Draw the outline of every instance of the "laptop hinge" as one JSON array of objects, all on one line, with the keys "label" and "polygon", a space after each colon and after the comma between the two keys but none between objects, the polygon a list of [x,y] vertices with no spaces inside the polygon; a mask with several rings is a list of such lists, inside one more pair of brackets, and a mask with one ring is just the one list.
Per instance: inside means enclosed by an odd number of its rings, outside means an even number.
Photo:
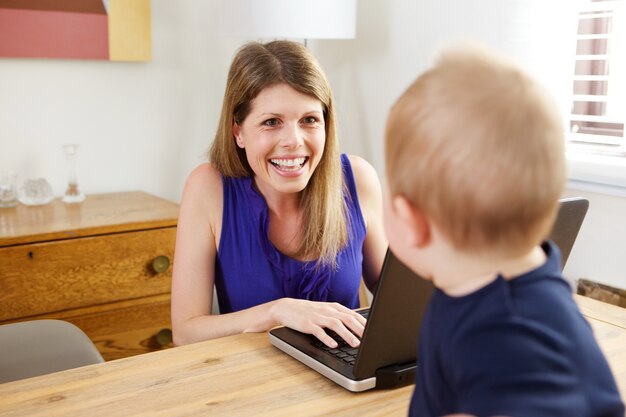
[{"label": "laptop hinge", "polygon": [[415,376],[417,365],[415,361],[404,365],[396,365],[398,364],[391,365],[377,369],[375,376],[376,376],[376,389],[392,389],[415,383]]}]

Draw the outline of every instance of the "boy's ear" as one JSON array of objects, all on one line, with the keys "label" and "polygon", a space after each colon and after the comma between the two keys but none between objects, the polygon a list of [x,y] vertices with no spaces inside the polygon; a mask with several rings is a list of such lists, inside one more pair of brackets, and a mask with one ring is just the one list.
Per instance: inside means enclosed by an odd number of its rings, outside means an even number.
[{"label": "boy's ear", "polygon": [[245,144],[241,135],[240,128],[240,126],[236,123],[238,122],[233,121],[233,135],[235,139],[237,146],[243,149],[245,148]]},{"label": "boy's ear", "polygon": [[392,202],[394,210],[406,228],[407,243],[412,246],[419,248],[426,246],[431,241],[431,229],[427,218],[423,212],[412,204],[413,203],[403,196],[399,195],[394,197]]}]

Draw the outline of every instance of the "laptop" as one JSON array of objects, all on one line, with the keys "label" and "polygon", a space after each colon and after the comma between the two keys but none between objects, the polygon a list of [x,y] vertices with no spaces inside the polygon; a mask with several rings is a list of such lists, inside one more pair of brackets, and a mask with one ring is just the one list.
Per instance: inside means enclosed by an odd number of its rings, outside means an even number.
[{"label": "laptop", "polygon": [[552,240],[559,248],[561,252],[562,260],[561,264],[562,268],[565,266],[577,237],[580,229],[589,207],[589,200],[575,196],[575,198],[560,199],[560,205],[556,220],[552,230],[548,238]]},{"label": "laptop", "polygon": [[[376,388],[388,389],[412,384],[415,378],[417,345],[422,319],[434,288],[431,282],[419,277],[401,262],[388,249],[382,269],[377,290],[370,308],[358,310],[367,320],[360,347],[354,349],[338,338],[339,346],[335,349],[328,348],[315,337],[286,327],[279,327],[269,331],[269,339],[273,345],[346,389],[355,392]],[[588,208],[589,202],[583,198],[562,199],[558,215],[550,237],[562,251],[562,266],[568,258]]]},{"label": "laptop", "polygon": [[[314,336],[302,333],[286,327],[281,327],[270,330],[269,337],[272,344],[348,390],[357,392],[375,388],[389,388],[413,383],[416,365],[416,343],[422,318],[434,287],[431,282],[420,278],[402,263],[388,249],[383,266],[376,293],[370,308],[358,311],[368,319],[359,349],[352,348],[340,339],[336,339],[339,344],[338,350],[329,349]],[[352,363],[340,352],[356,354]]]}]

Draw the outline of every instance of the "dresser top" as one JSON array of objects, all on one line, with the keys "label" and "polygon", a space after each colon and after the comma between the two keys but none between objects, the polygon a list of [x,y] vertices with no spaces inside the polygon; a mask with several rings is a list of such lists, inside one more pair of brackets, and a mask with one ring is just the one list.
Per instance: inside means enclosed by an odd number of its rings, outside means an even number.
[{"label": "dresser top", "polygon": [[12,208],[0,208],[0,247],[12,245],[81,237],[175,226],[177,222],[179,204],[139,191],[88,195],[84,202],[75,204],[63,203],[60,197],[55,199],[50,203],[40,206],[27,206],[19,204]]}]

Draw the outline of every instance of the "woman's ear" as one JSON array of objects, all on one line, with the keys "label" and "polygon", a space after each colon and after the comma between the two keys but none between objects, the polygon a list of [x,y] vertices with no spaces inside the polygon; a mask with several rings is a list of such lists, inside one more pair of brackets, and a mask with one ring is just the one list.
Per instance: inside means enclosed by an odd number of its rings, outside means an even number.
[{"label": "woman's ear", "polygon": [[243,149],[245,148],[245,144],[241,134],[241,130],[240,127],[237,122],[233,121],[233,135],[235,139],[237,146]]},{"label": "woman's ear", "polygon": [[418,248],[422,248],[431,242],[431,227],[427,217],[420,209],[416,207],[405,197],[401,195],[396,195],[392,201],[393,207],[396,214],[405,228],[407,243],[412,246]]}]

